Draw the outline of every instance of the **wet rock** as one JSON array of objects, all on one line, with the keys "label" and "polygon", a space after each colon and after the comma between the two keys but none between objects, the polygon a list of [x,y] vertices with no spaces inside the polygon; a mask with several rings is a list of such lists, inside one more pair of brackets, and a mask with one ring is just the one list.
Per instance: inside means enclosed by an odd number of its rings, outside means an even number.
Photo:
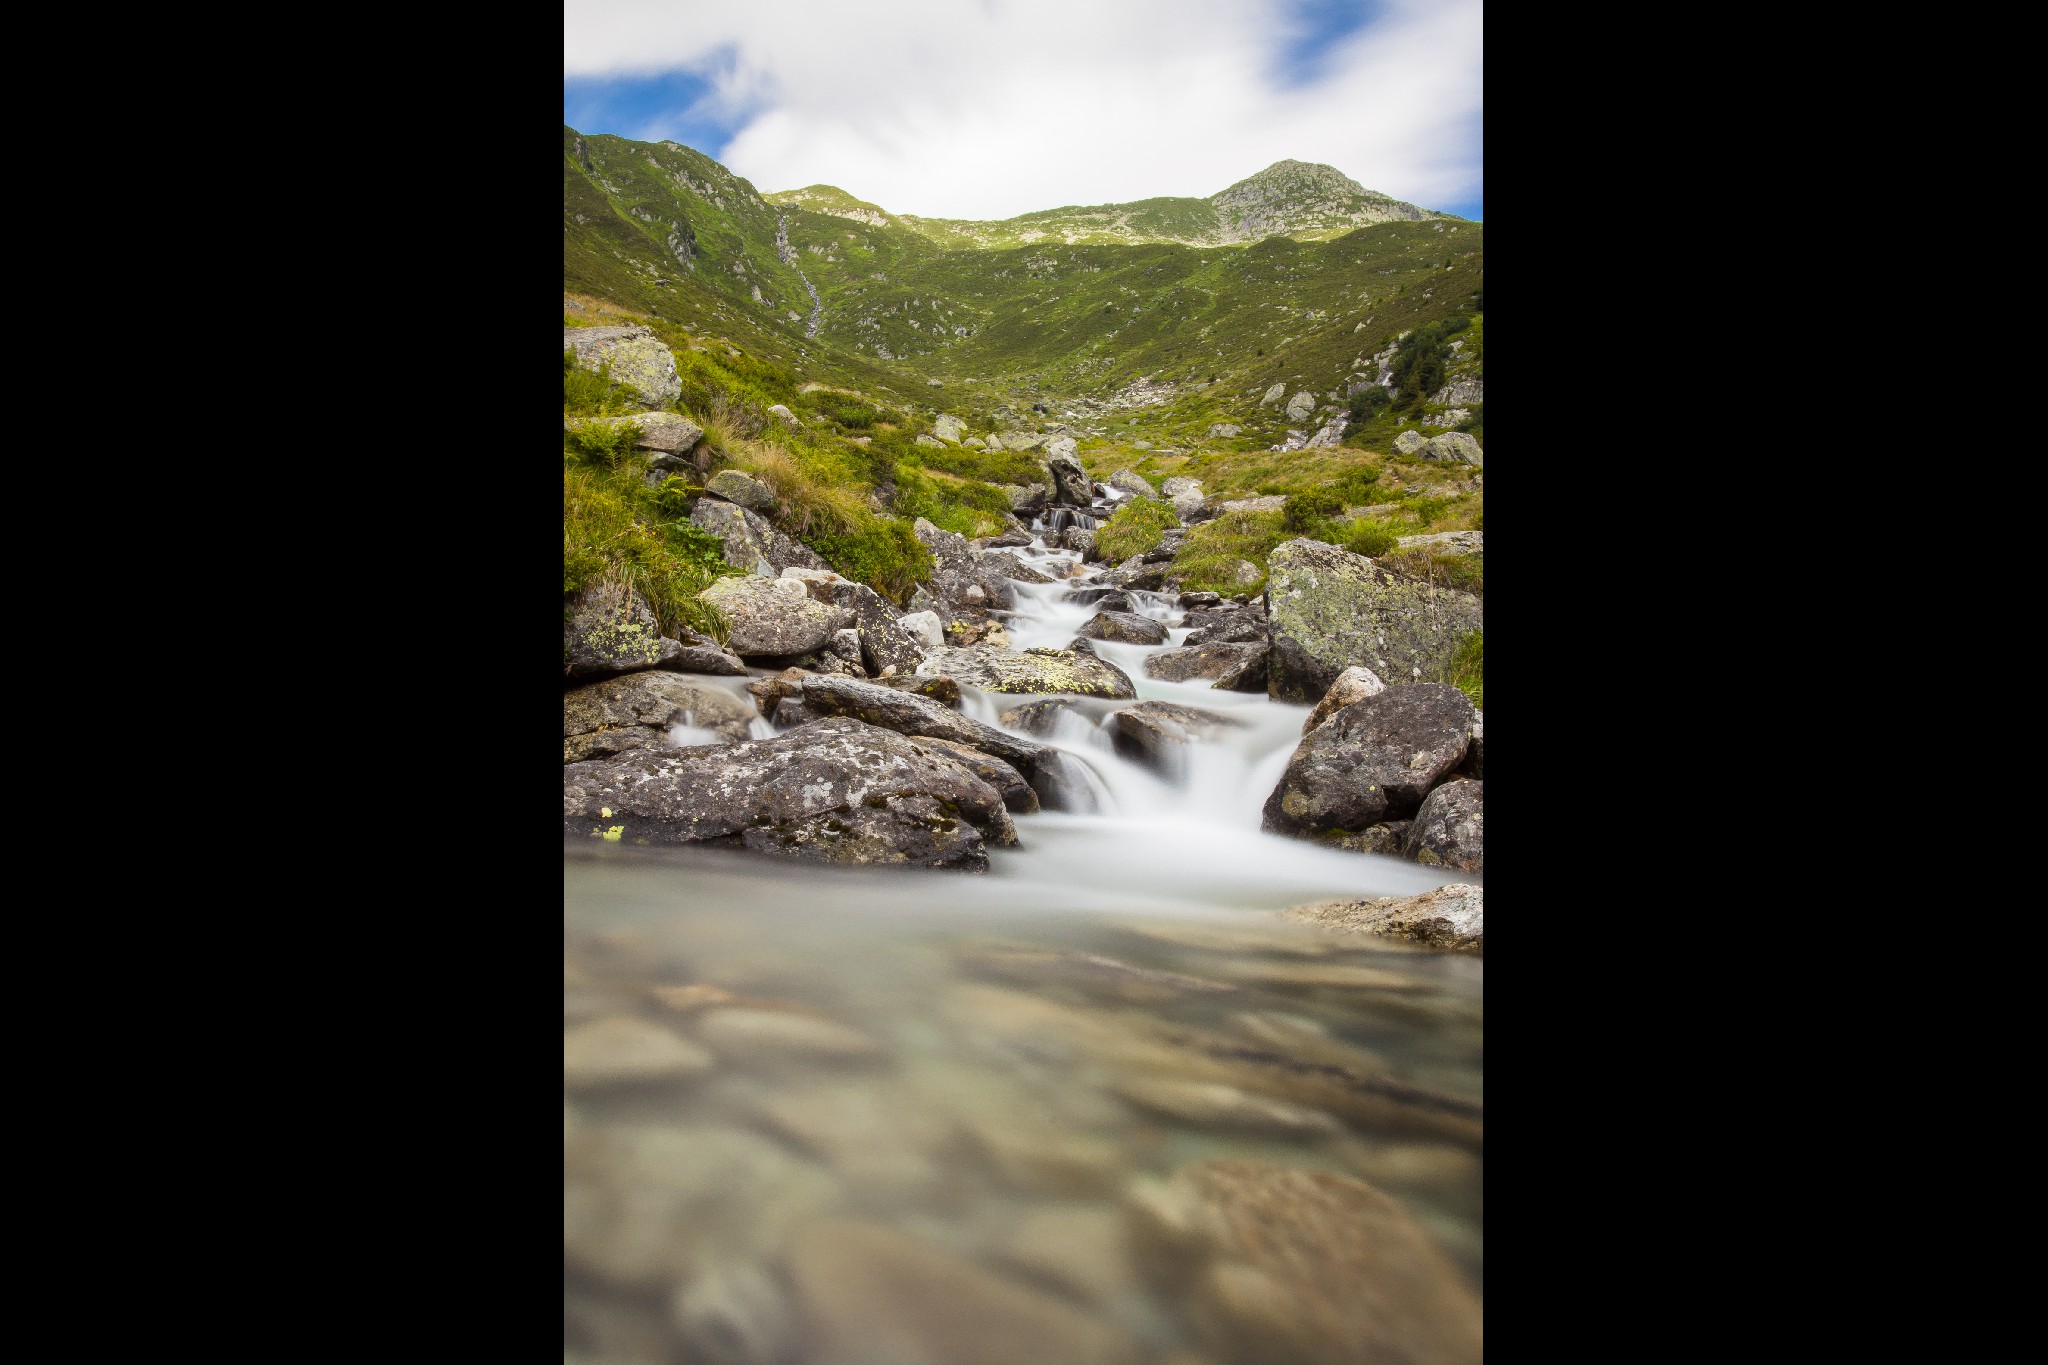
[{"label": "wet rock", "polygon": [[1269,693],[1277,700],[1307,704],[1321,698],[1344,667],[1366,666],[1397,689],[1415,679],[1440,677],[1464,636],[1484,625],[1481,602],[1469,594],[1433,587],[1383,569],[1373,561],[1319,541],[1298,539],[1283,543],[1269,554],[1266,596],[1273,653],[1269,674]]},{"label": "wet rock", "polygon": [[998,713],[1000,722],[1004,726],[1042,737],[1052,735],[1062,723],[1061,717],[1074,716],[1086,722],[1088,718],[1070,703],[1048,699],[1024,704]]},{"label": "wet rock", "polygon": [[1072,588],[1065,596],[1064,600],[1083,605],[1093,605],[1102,612],[1134,613],[1135,606],[1129,593],[1121,589],[1101,587]]},{"label": "wet rock", "polygon": [[1129,612],[1113,611],[1100,611],[1080,628],[1080,633],[1083,637],[1142,645],[1154,645],[1164,643],[1167,638],[1167,627],[1161,622]]},{"label": "wet rock", "polygon": [[1411,816],[1430,790],[1449,775],[1464,758],[1473,710],[1463,693],[1447,684],[1422,684],[1392,688],[1346,706],[1301,739],[1280,781],[1265,803],[1263,829],[1297,837],[1311,837],[1334,831],[1358,832],[1385,819]]},{"label": "wet rock", "polygon": [[1327,831],[1318,836],[1318,842],[1335,849],[1401,858],[1411,820],[1379,822],[1359,832]]},{"label": "wet rock", "polygon": [[814,860],[845,863],[901,863],[982,871],[987,867],[985,841],[1007,846],[1017,838],[999,793],[961,765],[914,744],[898,734],[848,718],[831,716],[772,739],[671,754],[635,752],[565,766],[565,834],[614,834],[625,841],[660,844],[708,841]]},{"label": "wet rock", "polygon": [[1361,666],[1353,666],[1342,671],[1304,722],[1301,733],[1305,735],[1329,719],[1343,707],[1386,690],[1386,684],[1370,670]]},{"label": "wet rock", "polygon": [[703,1048],[654,1023],[623,1016],[614,1016],[586,1024],[564,1035],[565,1086],[572,1090],[585,1091],[620,1085],[668,1081],[698,1075],[714,1066],[715,1058]]},{"label": "wet rock", "polygon": [[1351,933],[1395,937],[1447,949],[1483,953],[1483,887],[1461,883],[1440,887],[1417,896],[1328,900],[1290,908],[1279,913],[1284,919]]},{"label": "wet rock", "polygon": [[1371,1050],[1337,1039],[1320,1023],[1312,1019],[1279,1011],[1243,1011],[1230,1017],[1231,1028],[1248,1039],[1296,1060],[1313,1064],[1332,1064],[1366,1074],[1391,1074],[1392,1069],[1384,1058]]},{"label": "wet rock", "polygon": [[1207,644],[1268,642],[1268,625],[1261,606],[1252,605],[1232,608],[1214,607],[1194,610],[1185,614],[1182,624],[1191,632],[1182,641],[1183,647],[1196,647]]},{"label": "wet rock", "polygon": [[745,1102],[760,1125],[827,1163],[835,1171],[863,1191],[881,1191],[898,1198],[920,1200],[934,1193],[943,1180],[938,1157],[954,1138],[954,1125],[909,1088],[865,1078],[854,1081],[808,1086],[797,1091],[766,1091]]},{"label": "wet rock", "polygon": [[1403,855],[1429,866],[1447,867],[1461,871],[1483,870],[1483,781],[1455,779],[1431,791],[1418,810],[1403,845]]},{"label": "wet rock", "polygon": [[797,580],[748,576],[721,578],[699,594],[699,599],[716,607],[731,624],[729,648],[744,659],[777,658],[807,654],[825,646],[836,632],[853,624],[853,612],[843,608],[826,606],[812,600],[803,583]]},{"label": "wet rock", "polygon": [[1343,1132],[1343,1125],[1328,1113],[1252,1094],[1222,1084],[1137,1077],[1116,1081],[1114,1091],[1142,1109],[1196,1126],[1290,1138],[1323,1138]]},{"label": "wet rock", "polygon": [[734,567],[760,577],[773,578],[791,566],[829,571],[830,566],[810,549],[770,524],[764,517],[737,504],[706,498],[698,500],[688,518],[695,527],[721,538],[724,559]]},{"label": "wet rock", "polygon": [[1056,504],[1087,508],[1094,499],[1092,484],[1073,452],[1073,443],[1068,441],[1056,452],[1049,450],[1048,461],[1056,487],[1054,500]]},{"label": "wet rock", "polygon": [[993,1113],[978,1110],[962,1117],[961,1138],[970,1152],[1003,1184],[1020,1191],[1071,1197],[1110,1192],[1118,1186],[1125,1174],[1125,1158],[1119,1143],[1054,1126],[1041,1117],[1006,1109]]},{"label": "wet rock", "polygon": [[736,742],[746,739],[755,711],[723,688],[669,672],[637,672],[564,692],[564,763],[605,756],[631,749],[673,749],[684,747],[671,739],[670,730],[679,725],[714,731],[718,739],[694,742]]},{"label": "wet rock", "polygon": [[1096,546],[1094,529],[1077,526],[1071,526],[1060,532],[1055,542],[1059,548],[1073,551],[1079,554],[1083,563],[1099,562],[1101,557]]},{"label": "wet rock", "polygon": [[1025,562],[1016,554],[1004,549],[989,549],[982,551],[981,558],[987,570],[1013,580],[1032,583],[1050,583],[1056,581],[1050,576]]},{"label": "wet rock", "polygon": [[670,1305],[672,1324],[690,1349],[690,1359],[714,1365],[780,1365],[793,1359],[798,1333],[795,1309],[775,1279],[757,1265],[746,1263],[721,1263],[706,1268],[675,1292]]},{"label": "wet rock", "polygon": [[1181,592],[1176,604],[1184,610],[1193,610],[1218,606],[1222,600],[1218,593],[1207,591]]},{"label": "wet rock", "polygon": [[1148,700],[1116,711],[1114,719],[1118,751],[1165,775],[1175,775],[1185,767],[1187,746],[1195,741],[1212,742],[1227,731],[1244,728],[1246,722],[1227,714],[1159,700]]},{"label": "wet rock", "polygon": [[749,1063],[812,1062],[843,1062],[881,1058],[883,1051],[872,1038],[842,1023],[805,1013],[734,1007],[716,1007],[705,1010],[697,1021],[697,1037],[721,1057]]},{"label": "wet rock", "polygon": [[565,1254],[570,1265],[625,1289],[665,1291],[690,1279],[702,1261],[767,1257],[778,1252],[793,1223],[833,1210],[839,1201],[839,1180],[756,1133],[713,1127],[629,1127],[581,1133],[565,1155]]},{"label": "wet rock", "polygon": [[787,1265],[808,1327],[809,1359],[821,1365],[866,1365],[885,1360],[894,1365],[1108,1365],[1140,1365],[1145,1355],[1136,1342],[1113,1324],[1065,1301],[1003,1277],[878,1222],[846,1220],[806,1228],[792,1246]]},{"label": "wet rock", "polygon": [[943,623],[936,613],[929,611],[922,611],[904,615],[896,622],[922,650],[936,649],[944,645]]},{"label": "wet rock", "polygon": [[1045,746],[1022,740],[916,693],[848,679],[810,678],[802,683],[805,702],[821,714],[849,716],[899,734],[953,741],[978,749],[1015,766],[1028,778],[1045,756]]},{"label": "wet rock", "polygon": [[1017,652],[982,646],[933,650],[917,670],[921,674],[943,674],[988,691],[1008,693],[1057,693],[1117,699],[1135,698],[1135,688],[1128,676],[1109,662],[1070,651],[1035,649]]},{"label": "wet rock", "polygon": [[954,679],[943,675],[921,676],[913,673],[877,677],[873,681],[878,685],[924,697],[956,711],[961,708],[961,696],[958,684]]},{"label": "wet rock", "polygon": [[1208,1349],[1230,1361],[1284,1361],[1300,1365],[1356,1365],[1365,1361],[1399,1361],[1411,1365],[1478,1365],[1482,1355],[1481,1304],[1469,1285],[1414,1217],[1377,1189],[1352,1177],[1243,1160],[1218,1160],[1183,1168],[1169,1181],[1135,1190],[1131,1205],[1134,1244],[1155,1285],[1180,1299]]},{"label": "wet rock", "polygon": [[998,1257],[1032,1277],[1053,1284],[1081,1300],[1105,1306],[1128,1300],[1142,1293],[1131,1254],[1125,1221],[1115,1209],[1085,1206],[1040,1208],[1026,1215],[997,1250]]},{"label": "wet rock", "polygon": [[1262,692],[1267,690],[1267,674],[1270,648],[1262,641],[1203,645],[1164,650],[1146,657],[1143,668],[1148,676],[1169,681],[1188,681],[1194,679],[1211,679],[1214,689],[1229,691]]},{"label": "wet rock", "polygon": [[913,523],[913,532],[934,558],[934,571],[926,588],[933,604],[942,607],[947,618],[984,619],[989,609],[1009,610],[1014,606],[1014,594],[1003,574],[985,562],[963,535],[942,530],[920,516]]},{"label": "wet rock", "polygon": [[914,742],[933,749],[959,762],[999,792],[1007,809],[1014,814],[1037,812],[1040,808],[1040,798],[1016,767],[965,743],[941,738],[910,736]]},{"label": "wet rock", "polygon": [[1236,988],[1224,982],[1137,966],[1103,955],[1064,950],[1025,948],[980,948],[962,950],[957,957],[963,967],[982,975],[1043,987],[1072,989],[1088,995],[1129,1003],[1145,1004],[1230,991]]}]

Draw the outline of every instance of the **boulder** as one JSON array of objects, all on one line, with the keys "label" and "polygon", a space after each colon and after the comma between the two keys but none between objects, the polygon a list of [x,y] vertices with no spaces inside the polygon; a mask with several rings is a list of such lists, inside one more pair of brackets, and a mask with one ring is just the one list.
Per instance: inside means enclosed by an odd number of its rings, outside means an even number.
[{"label": "boulder", "polygon": [[659,411],[632,415],[617,420],[631,423],[637,428],[636,445],[639,449],[675,456],[687,455],[703,437],[704,433],[697,424],[675,413]]},{"label": "boulder", "polygon": [[999,792],[959,763],[889,731],[843,716],[813,721],[774,739],[670,753],[634,751],[564,767],[566,835],[602,835],[630,843],[669,844],[704,842],[811,860],[850,864],[900,863],[986,872],[988,844],[1014,845],[1016,834]]},{"label": "boulder", "polygon": [[689,517],[691,524],[722,539],[725,559],[735,568],[771,579],[791,566],[828,570],[831,566],[809,548],[780,531],[759,514],[731,502],[704,497],[698,500]]},{"label": "boulder", "polygon": [[739,742],[747,738],[755,710],[723,688],[672,672],[650,671],[622,675],[564,692],[563,734],[565,764],[634,749],[678,749],[686,746],[671,739],[670,731],[678,725],[711,732],[717,738],[692,738],[689,743]]},{"label": "boulder", "polygon": [[983,549],[978,557],[987,571],[1013,580],[1031,583],[1050,583],[1057,580],[1024,561],[1016,554],[1004,549]]},{"label": "boulder", "polygon": [[1049,453],[1048,461],[1056,487],[1054,501],[1059,504],[1085,508],[1094,500],[1092,484],[1075,455],[1071,439],[1067,439],[1062,447]]},{"label": "boulder", "polygon": [[837,631],[853,625],[853,612],[813,601],[800,580],[747,576],[720,579],[698,595],[700,599],[716,607],[732,625],[729,648],[744,659],[788,658],[822,649]]},{"label": "boulder", "polygon": [[1284,495],[1265,495],[1248,498],[1227,500],[1219,503],[1219,510],[1224,513],[1242,512],[1247,513],[1257,513],[1283,510],[1286,500]]},{"label": "boulder", "polygon": [[1483,402],[1483,379],[1466,377],[1451,380],[1430,397],[1429,401],[1436,404],[1447,405]]},{"label": "boulder", "polygon": [[1010,609],[1014,604],[1014,596],[1004,576],[989,566],[963,535],[940,529],[921,516],[913,522],[913,532],[934,558],[934,572],[926,588],[949,622],[957,617],[981,620],[989,609]]},{"label": "boulder", "polygon": [[1268,691],[1278,701],[1306,704],[1320,700],[1344,668],[1362,664],[1395,688],[1418,679],[1440,677],[1462,640],[1483,625],[1483,604],[1470,594],[1435,587],[1387,570],[1371,560],[1316,540],[1294,539],[1277,546],[1268,556],[1267,613],[1272,651]]},{"label": "boulder", "polygon": [[1213,519],[1213,511],[1206,497],[1198,490],[1185,490],[1168,496],[1183,524],[1191,525],[1201,520]]},{"label": "boulder", "polygon": [[711,476],[704,485],[708,493],[756,512],[766,513],[776,506],[776,496],[770,487],[749,475],[735,469],[725,469]]},{"label": "boulder", "polygon": [[1158,700],[1149,700],[1117,710],[1114,717],[1116,746],[1121,754],[1170,777],[1179,773],[1185,766],[1187,745],[1195,741],[1211,741],[1226,730],[1243,728],[1246,722],[1224,713]]},{"label": "boulder", "polygon": [[961,683],[1001,693],[1055,693],[1118,699],[1132,699],[1137,694],[1129,676],[1113,665],[1077,650],[1031,649],[1020,652],[980,645],[942,648],[931,652],[917,670],[920,675],[947,675]]},{"label": "boulder", "polygon": [[1111,487],[1138,497],[1156,499],[1160,496],[1148,480],[1128,469],[1120,469],[1111,475],[1108,482]]},{"label": "boulder", "polygon": [[565,681],[587,681],[647,669],[733,675],[744,673],[744,665],[710,637],[683,629],[683,640],[661,636],[653,611],[637,592],[622,585],[591,584],[566,606],[564,633]]},{"label": "boulder", "polygon": [[1430,946],[1483,955],[1483,887],[1463,883],[1443,886],[1417,896],[1325,901],[1290,908],[1279,913],[1283,919],[1318,925],[1335,931],[1400,938]]},{"label": "boulder", "polygon": [[818,714],[848,716],[899,734],[946,740],[968,745],[1007,762],[1029,779],[1047,754],[1044,746],[1015,737],[917,693],[844,678],[812,677],[801,680],[804,702]]},{"label": "boulder", "polygon": [[1347,415],[1340,413],[1331,418],[1306,441],[1304,448],[1335,447],[1339,445],[1349,424]]},{"label": "boulder", "polygon": [[1483,466],[1483,452],[1477,441],[1469,433],[1449,431],[1430,438],[1419,449],[1420,458],[1427,460],[1459,462]]},{"label": "boulder", "polygon": [[1483,553],[1483,531],[1473,530],[1400,537],[1396,543],[1400,550],[1423,549],[1433,554],[1453,554],[1474,555]]},{"label": "boulder", "polygon": [[1069,591],[1063,600],[1084,605],[1095,605],[1100,612],[1115,612],[1130,613],[1136,610],[1128,593],[1122,589],[1099,587],[1089,588],[1079,588]]},{"label": "boulder", "polygon": [[1483,780],[1454,779],[1432,790],[1417,811],[1403,844],[1403,855],[1425,865],[1475,872],[1483,870]]},{"label": "boulder", "polygon": [[1017,767],[966,743],[927,736],[908,735],[914,742],[958,761],[1000,793],[1006,808],[1013,813],[1034,813],[1041,809],[1040,799]]},{"label": "boulder", "polygon": [[1200,480],[1185,476],[1174,476],[1163,480],[1160,486],[1161,493],[1167,498],[1172,499],[1183,493],[1191,492],[1199,495],[1203,493],[1203,486]]},{"label": "boulder", "polygon": [[1219,606],[1186,612],[1181,623],[1190,630],[1182,642],[1183,646],[1191,647],[1209,644],[1267,642],[1268,629],[1262,606],[1256,605],[1226,608]]},{"label": "boulder", "polygon": [[1100,611],[1079,629],[1082,637],[1142,645],[1154,645],[1164,643],[1168,637],[1167,627],[1161,622],[1128,612],[1114,611]]},{"label": "boulder", "polygon": [[1346,706],[1300,740],[1280,780],[1265,803],[1263,829],[1302,838],[1340,831],[1356,833],[1382,821],[1413,816],[1431,789],[1451,775],[1465,756],[1474,711],[1464,693],[1447,684],[1425,683],[1387,689]]},{"label": "boulder", "polygon": [[944,645],[943,623],[938,615],[930,610],[903,615],[896,623],[921,649],[928,650],[940,648]]},{"label": "boulder", "polygon": [[1259,406],[1267,406],[1278,402],[1285,393],[1287,385],[1283,382],[1272,386],[1259,401]]},{"label": "boulder", "polygon": [[915,445],[939,449],[945,449],[945,443],[929,435],[920,433],[914,439]]},{"label": "boulder", "polygon": [[767,407],[766,414],[791,425],[798,426],[804,425],[787,406],[779,403]]},{"label": "boulder", "polygon": [[940,414],[935,419],[933,425],[933,434],[941,440],[948,442],[960,442],[966,434],[966,424],[958,417],[948,414]]},{"label": "boulder", "polygon": [[1304,389],[1294,394],[1285,406],[1285,413],[1288,419],[1296,421],[1305,420],[1313,410],[1316,404],[1316,398],[1313,392]]},{"label": "boulder", "polygon": [[1045,434],[1022,431],[1011,431],[1000,434],[1001,445],[997,446],[997,437],[992,435],[989,440],[991,448],[1016,451],[1035,449],[1045,444],[1048,438]]},{"label": "boulder", "polygon": [[1184,1166],[1170,1180],[1141,1182],[1131,1193],[1131,1232],[1141,1266],[1157,1289],[1175,1295],[1210,1357],[1223,1361],[1287,1362],[1291,1365],[1358,1365],[1362,1362],[1401,1362],[1405,1365],[1480,1365],[1483,1310],[1478,1296],[1416,1218],[1380,1190],[1354,1177],[1260,1161],[1224,1159]]},{"label": "boulder", "polygon": [[1393,445],[1396,452],[1405,455],[1413,455],[1427,444],[1427,440],[1418,431],[1406,430],[1395,436]]},{"label": "boulder", "polygon": [[1305,735],[1329,719],[1341,708],[1385,690],[1386,684],[1369,670],[1361,666],[1353,666],[1342,671],[1303,724],[1301,733]]},{"label": "boulder", "polygon": [[1096,546],[1096,530],[1076,525],[1068,527],[1060,533],[1057,541],[1058,547],[1080,553],[1083,562],[1099,562],[1101,557]]},{"label": "boulder", "polygon": [[1240,428],[1237,424],[1225,423],[1217,423],[1208,428],[1205,435],[1207,439],[1228,439],[1236,437],[1240,432]]},{"label": "boulder", "polygon": [[1148,676],[1167,681],[1212,680],[1212,689],[1248,692],[1266,692],[1269,654],[1268,644],[1261,642],[1210,644],[1161,651],[1147,656],[1144,661],[1144,671]]},{"label": "boulder", "polygon": [[651,409],[665,408],[680,398],[681,386],[672,352],[645,325],[583,328],[569,327],[564,328],[565,350],[574,350],[578,366],[595,371],[608,362],[610,379],[629,388],[644,406]]}]

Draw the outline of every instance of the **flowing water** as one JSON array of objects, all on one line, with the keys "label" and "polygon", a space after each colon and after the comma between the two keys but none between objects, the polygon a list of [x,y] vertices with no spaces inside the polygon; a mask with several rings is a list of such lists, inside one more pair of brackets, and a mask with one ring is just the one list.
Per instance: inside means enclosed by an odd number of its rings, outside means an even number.
[{"label": "flowing water", "polygon": [[[1112,739],[1117,702],[1070,699],[1053,732],[1029,735],[1071,756],[1067,808],[1014,816],[1019,846],[991,851],[988,875],[795,864],[728,851],[569,842],[565,859],[565,1351],[568,1359],[804,1365],[1323,1362],[1476,1360],[1482,1289],[1481,960],[1292,924],[1271,912],[1311,900],[1416,894],[1454,878],[1396,859],[1337,851],[1260,833],[1260,809],[1297,741],[1308,708],[1146,677],[1143,658],[1186,637],[1171,595],[1130,593],[1138,612],[1169,625],[1166,646],[1095,643],[1149,697],[1201,707],[1239,720],[1166,775],[1119,756]],[[1066,646],[1097,607],[1065,600],[1073,555],[1039,541],[1022,556],[1060,582],[1018,585],[1006,626],[1013,647]],[[961,687],[963,712],[988,724],[1030,698]]]}]

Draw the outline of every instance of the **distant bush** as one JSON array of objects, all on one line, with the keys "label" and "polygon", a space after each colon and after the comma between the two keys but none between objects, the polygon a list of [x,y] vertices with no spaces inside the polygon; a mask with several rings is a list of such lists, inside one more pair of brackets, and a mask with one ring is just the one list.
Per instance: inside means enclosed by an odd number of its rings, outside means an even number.
[{"label": "distant bush", "polygon": [[1389,405],[1392,397],[1384,386],[1373,385],[1352,396],[1349,402],[1348,411],[1350,419],[1355,422],[1364,421]]},{"label": "distant bush", "polygon": [[1371,558],[1380,558],[1396,548],[1399,538],[1394,529],[1379,521],[1362,519],[1352,523],[1343,534],[1339,544],[1352,553]]},{"label": "distant bush", "polygon": [[1376,465],[1366,465],[1346,472],[1331,485],[1331,490],[1341,499],[1344,506],[1369,505],[1375,502],[1392,500],[1393,495],[1380,489],[1377,485],[1383,471]]},{"label": "distant bush", "polygon": [[869,586],[898,606],[905,606],[918,584],[931,578],[933,558],[906,521],[870,514],[848,518],[842,529],[813,537],[808,543],[841,574]]},{"label": "distant bush", "polygon": [[1115,563],[1160,548],[1164,532],[1181,526],[1180,517],[1170,503],[1139,497],[1121,507],[1096,529],[1095,544],[1102,557]]},{"label": "distant bush", "polygon": [[1285,529],[1297,532],[1307,532],[1344,507],[1344,501],[1334,493],[1318,489],[1288,495],[1282,510],[1282,524]]}]

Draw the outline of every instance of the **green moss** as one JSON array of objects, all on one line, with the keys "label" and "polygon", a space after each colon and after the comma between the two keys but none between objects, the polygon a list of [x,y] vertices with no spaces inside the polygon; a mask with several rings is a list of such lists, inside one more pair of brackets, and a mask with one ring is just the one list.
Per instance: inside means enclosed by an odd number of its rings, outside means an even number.
[{"label": "green moss", "polygon": [[1162,545],[1164,533],[1181,525],[1180,518],[1171,503],[1153,499],[1137,498],[1125,504],[1097,527],[1094,542],[1097,550],[1106,561],[1121,562],[1133,555],[1148,553]]}]

